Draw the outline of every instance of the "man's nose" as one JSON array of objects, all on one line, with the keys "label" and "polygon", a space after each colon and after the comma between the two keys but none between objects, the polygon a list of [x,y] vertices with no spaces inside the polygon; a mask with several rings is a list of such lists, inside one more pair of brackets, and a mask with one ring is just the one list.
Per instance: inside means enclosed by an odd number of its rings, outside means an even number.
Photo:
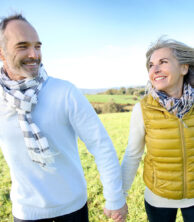
[{"label": "man's nose", "polygon": [[30,49],[29,47],[28,53],[28,57],[31,58],[38,59],[39,55],[39,52],[36,48],[32,47]]}]

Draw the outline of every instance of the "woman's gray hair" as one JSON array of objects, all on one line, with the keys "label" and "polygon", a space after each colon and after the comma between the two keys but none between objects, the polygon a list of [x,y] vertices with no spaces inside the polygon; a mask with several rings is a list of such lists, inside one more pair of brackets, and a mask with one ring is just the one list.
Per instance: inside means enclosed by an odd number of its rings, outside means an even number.
[{"label": "woman's gray hair", "polygon": [[16,14],[11,16],[5,17],[4,16],[1,20],[0,25],[0,47],[4,49],[5,51],[6,47],[6,38],[5,40],[4,32],[9,22],[13,20],[19,20],[24,21],[28,23],[29,23],[26,19],[22,14]]},{"label": "woman's gray hair", "polygon": [[194,87],[194,48],[190,47],[187,45],[181,42],[177,41],[173,39],[165,39],[164,37],[160,37],[156,42],[157,43],[152,44],[150,48],[148,50],[146,54],[146,66],[149,71],[149,64],[151,56],[155,50],[163,48],[167,48],[171,49],[173,54],[180,64],[187,64],[189,65],[189,69],[187,74],[185,75],[184,80],[184,81],[188,83],[193,87]]}]

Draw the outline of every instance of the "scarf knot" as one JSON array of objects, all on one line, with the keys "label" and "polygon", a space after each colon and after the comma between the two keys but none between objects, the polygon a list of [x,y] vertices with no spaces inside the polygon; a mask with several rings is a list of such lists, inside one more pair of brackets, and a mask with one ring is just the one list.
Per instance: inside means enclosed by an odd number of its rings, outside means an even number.
[{"label": "scarf knot", "polygon": [[176,98],[170,97],[164,92],[157,90],[151,85],[150,81],[149,81],[146,87],[146,91],[152,95],[152,97],[158,101],[162,107],[163,107],[169,112],[175,115],[179,118],[182,119],[185,114],[190,110],[194,103],[194,88],[191,87],[190,84],[184,83],[183,88],[183,93],[181,97],[182,98]]}]

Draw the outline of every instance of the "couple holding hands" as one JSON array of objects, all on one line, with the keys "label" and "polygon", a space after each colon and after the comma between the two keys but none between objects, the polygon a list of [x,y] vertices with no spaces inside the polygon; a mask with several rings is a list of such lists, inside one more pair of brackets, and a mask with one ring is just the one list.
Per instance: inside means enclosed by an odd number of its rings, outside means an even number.
[{"label": "couple holding hands", "polygon": [[103,193],[106,200],[104,211],[105,215],[117,222],[125,222],[128,213],[128,209],[125,199],[135,176],[145,148],[144,169],[143,178],[146,186],[145,191],[145,207],[149,222],[172,222],[176,220],[177,209],[180,208],[185,222],[193,222],[194,208],[194,73],[194,49],[180,42],[170,39],[161,38],[149,48],[146,54],[149,82],[146,87],[146,94],[143,99],[134,106],[130,122],[130,130],[128,144],[121,166],[120,165],[113,145],[106,131],[97,115],[87,100],[74,85],[69,82],[48,76],[42,64],[41,46],[42,44],[35,29],[20,13],[2,19],[0,26],[0,58],[3,64],[0,75],[0,146],[9,167],[12,183],[11,191],[12,211],[15,222],[28,222],[32,221],[47,222],[88,222],[87,189],[77,147],[77,140],[78,136],[85,144],[87,148],[94,156],[103,186]]}]

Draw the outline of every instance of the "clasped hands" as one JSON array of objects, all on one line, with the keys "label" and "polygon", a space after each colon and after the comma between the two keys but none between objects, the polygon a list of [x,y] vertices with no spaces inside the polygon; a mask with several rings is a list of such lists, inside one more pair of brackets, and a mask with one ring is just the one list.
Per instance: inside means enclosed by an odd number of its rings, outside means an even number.
[{"label": "clasped hands", "polygon": [[126,203],[125,204],[122,208],[115,210],[109,210],[105,208],[104,209],[104,213],[108,218],[112,218],[115,222],[125,222],[128,212],[128,207]]}]

